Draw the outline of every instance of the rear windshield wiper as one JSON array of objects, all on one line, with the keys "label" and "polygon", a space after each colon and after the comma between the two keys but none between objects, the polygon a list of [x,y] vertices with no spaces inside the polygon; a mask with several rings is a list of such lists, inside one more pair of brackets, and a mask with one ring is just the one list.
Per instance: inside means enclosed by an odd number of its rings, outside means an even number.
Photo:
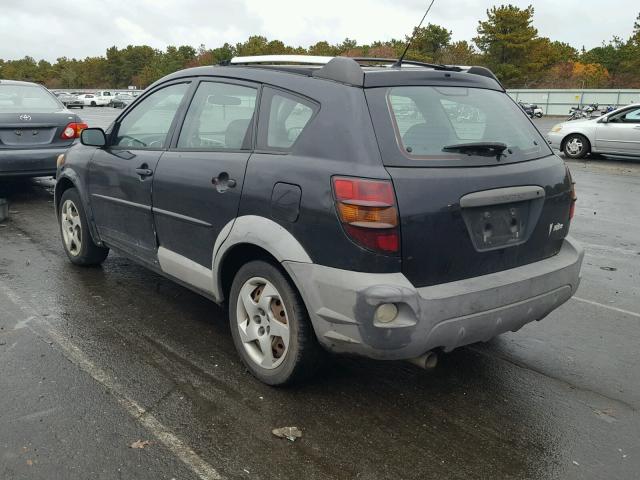
[{"label": "rear windshield wiper", "polygon": [[455,144],[442,147],[442,151],[447,152],[459,152],[466,153],[470,155],[493,156],[500,157],[508,147],[506,144],[499,142],[470,142],[472,143]]}]

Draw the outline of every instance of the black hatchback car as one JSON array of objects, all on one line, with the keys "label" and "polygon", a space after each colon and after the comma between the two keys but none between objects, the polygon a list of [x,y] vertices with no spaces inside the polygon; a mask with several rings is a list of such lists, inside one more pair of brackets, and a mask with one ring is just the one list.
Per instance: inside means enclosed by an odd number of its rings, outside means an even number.
[{"label": "black hatchback car", "polygon": [[26,82],[7,80],[0,80],[0,177],[24,176],[28,177],[52,175],[56,174],[56,159],[72,145],[86,126],[78,116],[68,110],[55,95],[40,85]]},{"label": "black hatchback car", "polygon": [[300,379],[321,365],[323,352],[353,353],[380,359],[411,359],[425,366],[433,364],[434,352],[485,340],[542,318],[571,297],[578,287],[583,250],[567,235],[576,199],[569,171],[490,71],[478,67],[466,68],[415,63],[398,67],[384,60],[284,56],[237,58],[230,65],[189,69],[162,78],[125,110],[108,130],[84,129],[80,144],[70,149],[59,166],[55,203],[65,250],[73,264],[98,265],[112,249],[228,307],[231,330],[237,350],[251,372],[262,381],[276,386]]}]

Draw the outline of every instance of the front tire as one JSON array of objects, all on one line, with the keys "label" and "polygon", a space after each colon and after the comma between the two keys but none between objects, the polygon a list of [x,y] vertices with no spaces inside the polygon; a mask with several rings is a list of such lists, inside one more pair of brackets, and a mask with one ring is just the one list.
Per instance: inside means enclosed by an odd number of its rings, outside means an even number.
[{"label": "front tire", "polygon": [[590,152],[591,148],[590,144],[587,138],[582,135],[578,134],[570,134],[565,140],[563,144],[563,151],[566,156],[573,159],[579,159],[583,158]]},{"label": "front tire", "polygon": [[303,302],[298,292],[279,268],[267,261],[250,261],[239,269],[233,281],[229,297],[229,319],[233,340],[237,351],[250,372],[263,383],[274,386],[280,386],[297,382],[309,377],[319,368],[324,352],[318,343]]},{"label": "front tire", "polygon": [[94,243],[90,233],[86,216],[78,191],[74,188],[70,188],[64,192],[60,201],[59,214],[58,221],[60,229],[63,246],[68,257],[71,262],[77,265],[88,266],[99,265],[105,260],[109,252],[108,248],[99,246]]}]

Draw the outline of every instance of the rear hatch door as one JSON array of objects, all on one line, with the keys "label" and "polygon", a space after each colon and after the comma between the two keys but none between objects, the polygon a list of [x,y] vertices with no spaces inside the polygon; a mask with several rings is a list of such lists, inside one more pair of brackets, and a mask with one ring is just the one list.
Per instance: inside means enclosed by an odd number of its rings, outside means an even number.
[{"label": "rear hatch door", "polygon": [[402,269],[409,280],[418,287],[443,283],[492,273],[534,262],[555,255],[568,231],[571,200],[571,182],[562,160],[555,156],[521,109],[502,92],[485,89],[413,86],[368,89],[367,97],[383,160],[394,184],[401,220],[402,248]]}]

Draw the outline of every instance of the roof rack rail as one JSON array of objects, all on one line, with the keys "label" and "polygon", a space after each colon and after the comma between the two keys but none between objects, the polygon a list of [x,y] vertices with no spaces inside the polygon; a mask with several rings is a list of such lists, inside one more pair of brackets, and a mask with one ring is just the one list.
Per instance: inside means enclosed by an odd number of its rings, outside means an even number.
[{"label": "roof rack rail", "polygon": [[[403,60],[402,65],[420,66],[439,70],[462,71],[462,68],[457,66],[441,64],[435,64],[417,61],[409,60]],[[397,59],[393,58],[364,57],[348,57],[359,63],[366,63],[393,64],[397,63]],[[399,68],[398,66],[393,68]]]},{"label": "roof rack rail", "polygon": [[306,65],[325,65],[335,57],[329,56],[292,55],[258,55],[256,56],[247,56],[233,57],[228,64],[233,65],[269,64],[278,63],[276,64],[288,63]]},{"label": "roof rack rail", "polygon": [[[239,66],[248,65],[297,65],[311,67],[315,66],[322,67],[310,73],[312,76],[331,80],[352,85],[364,85],[364,73],[362,66],[369,64],[388,64],[390,69],[402,69],[393,65],[397,63],[395,58],[328,56],[292,55],[259,55],[255,56],[234,57],[230,61],[222,62],[221,65],[235,65]],[[436,70],[460,72],[483,76],[494,80],[504,89],[502,85],[492,71],[484,67],[476,66],[461,66],[437,64],[408,60],[403,60],[402,65],[414,67],[424,67]]]},{"label": "roof rack rail", "polygon": [[[253,64],[288,63],[306,65],[325,65],[337,57],[329,56],[291,55],[259,55],[255,56],[234,57],[227,63],[233,65],[249,65]],[[375,63],[380,64],[394,64],[398,60],[393,58],[369,57],[340,57],[343,58],[349,58],[359,64]],[[402,64],[418,66],[446,70],[461,71],[460,67],[441,64],[435,64],[417,61],[407,60]]]}]

